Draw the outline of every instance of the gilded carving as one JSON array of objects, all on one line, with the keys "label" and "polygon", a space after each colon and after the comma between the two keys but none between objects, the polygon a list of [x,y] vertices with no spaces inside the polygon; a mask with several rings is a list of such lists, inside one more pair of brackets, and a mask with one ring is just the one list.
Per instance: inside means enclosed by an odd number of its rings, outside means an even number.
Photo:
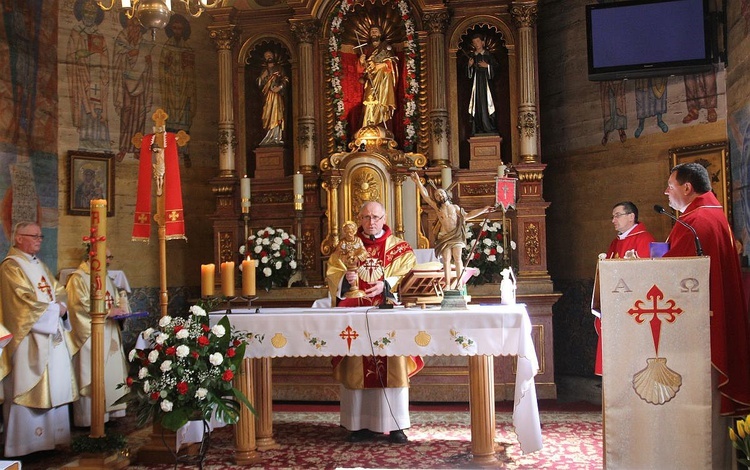
[{"label": "gilded carving", "polygon": [[383,183],[376,172],[368,168],[362,168],[352,173],[350,181],[352,217],[355,218],[359,209],[364,202],[369,201],[383,201]]},{"label": "gilded carving", "polygon": [[444,121],[442,117],[437,116],[432,118],[432,127],[433,137],[439,145],[442,141],[444,136],[445,136],[446,130],[443,126]]},{"label": "gilded carving", "polygon": [[536,24],[538,12],[538,8],[536,4],[517,4],[511,6],[510,10],[514,23],[518,28],[531,27]]},{"label": "gilded carving", "polygon": [[302,234],[300,242],[301,244],[301,263],[303,271],[310,271],[314,270],[315,258],[313,254],[315,250],[314,243],[315,238],[312,229],[306,228]]},{"label": "gilded carving", "polygon": [[301,147],[307,147],[315,144],[316,140],[315,134],[313,130],[313,126],[304,124],[299,124],[298,129],[298,142]]},{"label": "gilded carving", "polygon": [[450,14],[446,11],[439,11],[435,12],[428,12],[424,13],[423,18],[424,26],[429,34],[444,34],[450,21]]},{"label": "gilded carving", "polygon": [[235,261],[235,257],[234,255],[235,251],[233,245],[234,237],[232,232],[219,232],[218,238],[219,244],[219,253],[220,261],[224,262],[227,261]]},{"label": "gilded carving", "polygon": [[426,62],[430,59],[427,50],[427,46],[423,41],[419,45],[420,49],[420,55],[423,59],[424,63],[418,76],[419,82],[419,90],[417,100],[418,114],[419,120],[417,146],[417,152],[423,154],[428,154],[430,139],[428,104],[427,90],[428,88],[427,81],[428,67]]},{"label": "gilded carving", "polygon": [[534,138],[538,126],[536,113],[530,112],[522,113],[519,117],[519,121],[518,128],[522,136],[529,138]]},{"label": "gilded carving", "polygon": [[219,130],[217,142],[220,152],[220,153],[224,153],[228,152],[230,148],[236,148],[237,144],[236,137],[232,131],[228,129]]},{"label": "gilded carving", "polygon": [[215,41],[218,50],[230,50],[238,38],[238,32],[235,26],[231,25],[227,27],[209,27],[209,37]]},{"label": "gilded carving", "polygon": [[291,192],[287,191],[280,191],[278,192],[253,192],[253,204],[279,203],[293,203],[294,196]]},{"label": "gilded carving", "polygon": [[312,20],[290,21],[290,29],[293,34],[296,41],[300,43],[313,43],[317,36],[320,29],[320,22],[316,19],[310,19]]},{"label": "gilded carving", "polygon": [[539,227],[537,223],[533,222],[525,223],[524,232],[524,248],[527,259],[527,265],[540,265],[540,255],[541,253],[540,246]]},{"label": "gilded carving", "polygon": [[484,183],[459,183],[459,190],[462,197],[475,196],[480,196],[493,195],[494,197],[495,191],[495,186],[494,182],[486,182]]}]

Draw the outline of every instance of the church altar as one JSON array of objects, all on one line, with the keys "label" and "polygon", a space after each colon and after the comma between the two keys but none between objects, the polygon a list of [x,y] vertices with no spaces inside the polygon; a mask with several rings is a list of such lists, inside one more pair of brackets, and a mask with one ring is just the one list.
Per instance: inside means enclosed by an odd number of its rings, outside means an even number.
[{"label": "church altar", "polygon": [[[541,449],[542,443],[534,377],[539,367],[531,335],[531,323],[524,304],[482,306],[470,305],[468,310],[442,310],[438,308],[397,308],[389,310],[367,307],[340,309],[302,309],[282,308],[234,309],[229,317],[232,326],[250,333],[246,357],[256,359],[283,357],[357,355],[380,355],[465,356],[469,359],[472,450],[475,461],[490,462],[494,460],[494,441],[495,433],[493,375],[492,362],[495,355],[512,355],[517,357],[513,421],[521,448],[526,454]],[[270,416],[271,396],[267,394],[255,404],[259,420],[265,415]],[[250,424],[241,422],[237,425],[245,430],[238,433],[245,435],[253,432],[245,428]],[[218,321],[225,313],[211,312],[212,323]],[[238,438],[238,453],[248,452]],[[263,374],[263,380],[270,381],[270,370]]]}]

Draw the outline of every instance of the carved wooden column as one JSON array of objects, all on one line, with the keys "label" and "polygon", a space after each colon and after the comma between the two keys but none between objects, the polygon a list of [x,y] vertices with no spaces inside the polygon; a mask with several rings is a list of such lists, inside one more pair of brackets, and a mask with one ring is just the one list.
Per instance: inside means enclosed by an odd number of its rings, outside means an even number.
[{"label": "carved wooden column", "polygon": [[320,27],[319,21],[315,19],[290,19],[290,29],[298,43],[300,68],[298,89],[300,94],[300,113],[297,125],[297,142],[300,152],[299,171],[303,173],[313,173],[316,167],[315,156],[315,137],[316,133],[315,110],[315,92],[314,88],[315,78],[313,43],[317,37]]},{"label": "carved wooden column", "polygon": [[431,133],[430,146],[430,167],[440,167],[451,166],[448,141],[449,129],[449,121],[446,97],[445,44],[445,31],[451,17],[446,10],[424,12],[424,23],[428,33],[428,49],[427,68],[429,113]]},{"label": "carved wooden column", "polygon": [[493,356],[470,356],[469,362],[470,403],[471,433],[471,449],[473,456],[473,462],[482,466],[496,464],[497,460],[495,456],[495,420],[494,377]]},{"label": "carved wooden column", "polygon": [[272,388],[272,363],[271,358],[261,358],[257,359],[253,359],[254,373],[253,381],[255,401],[257,416],[255,420],[255,429],[257,450],[262,451],[277,449],[280,447],[273,438]]},{"label": "carved wooden column", "polygon": [[536,1],[531,2],[513,2],[511,6],[511,12],[514,23],[518,29],[519,39],[518,43],[519,53],[519,95],[520,103],[519,107],[518,126],[520,133],[520,163],[535,163],[539,162],[538,153],[538,113],[536,99],[536,88],[537,64],[535,50],[535,26],[538,11]]},{"label": "carved wooden column", "polygon": [[339,225],[338,189],[342,180],[341,174],[330,174],[324,177],[322,187],[327,191],[327,218],[328,222],[327,237],[321,243],[321,252],[324,256],[328,256],[334,251],[338,244],[339,240],[338,236],[339,230]]},{"label": "carved wooden column", "polygon": [[402,173],[392,173],[392,179],[394,186],[394,200],[393,204],[394,212],[395,235],[400,238],[404,239],[404,221],[403,198],[403,182],[407,179],[407,175]]},{"label": "carved wooden column", "polygon": [[234,116],[232,49],[239,36],[239,31],[233,23],[236,10],[232,8],[209,12],[215,23],[208,27],[210,37],[215,41],[218,53],[219,116],[218,130],[219,174],[210,181],[216,202],[216,211],[209,217],[213,220],[214,242],[214,263],[218,264],[224,261],[234,261],[240,242],[243,237],[240,219],[239,197],[235,197],[239,184],[238,176],[236,172],[235,151],[237,145]]},{"label": "carved wooden column", "polygon": [[[241,465],[250,465],[260,461],[261,457],[256,450],[255,418],[252,412],[242,405],[240,412],[240,416],[239,420],[235,426],[235,448],[234,459],[236,464]],[[238,375],[234,379],[234,384],[237,389],[243,393],[256,408],[260,405],[254,400],[253,385],[253,373],[252,360],[249,358],[244,358]]]}]

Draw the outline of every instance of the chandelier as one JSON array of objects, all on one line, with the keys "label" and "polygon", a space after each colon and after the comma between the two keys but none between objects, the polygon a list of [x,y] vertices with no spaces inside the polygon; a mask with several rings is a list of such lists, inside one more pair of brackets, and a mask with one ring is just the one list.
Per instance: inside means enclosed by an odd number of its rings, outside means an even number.
[{"label": "chandelier", "polygon": [[[172,14],[172,0],[120,0],[121,6],[129,20],[135,16],[143,27],[151,29],[153,35],[157,29],[162,29],[166,27]],[[175,0],[184,4],[187,11],[192,17],[199,17],[204,10],[221,6],[223,0]],[[105,5],[102,0],[97,0],[98,6],[105,11],[110,11],[119,0],[110,0],[109,6]]]}]

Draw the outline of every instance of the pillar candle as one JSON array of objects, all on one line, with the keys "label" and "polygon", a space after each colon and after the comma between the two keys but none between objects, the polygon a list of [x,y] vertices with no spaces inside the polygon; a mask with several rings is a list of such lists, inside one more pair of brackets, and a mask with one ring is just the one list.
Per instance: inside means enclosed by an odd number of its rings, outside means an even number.
[{"label": "pillar candle", "polygon": [[234,297],[235,293],[234,276],[234,272],[235,262],[222,262],[220,268],[221,266],[221,275],[222,295],[226,297]]},{"label": "pillar candle", "polygon": [[293,177],[293,182],[294,192],[295,196],[304,195],[304,176],[298,172]]},{"label": "pillar candle", "polygon": [[256,265],[254,260],[249,258],[242,261],[242,295],[245,297],[250,297],[256,295]]},{"label": "pillar candle", "polygon": [[203,298],[212,296],[214,295],[215,273],[215,264],[201,264],[201,295]]},{"label": "pillar candle", "polygon": [[505,177],[506,169],[507,168],[505,164],[502,164],[498,166],[498,177]]},{"label": "pillar candle", "polygon": [[240,180],[241,200],[241,208],[251,208],[251,180],[246,175]]},{"label": "pillar candle", "polygon": [[442,190],[443,189],[447,190],[451,185],[452,183],[452,171],[450,167],[445,167],[441,169]]},{"label": "pillar candle", "polygon": [[106,243],[107,201],[103,199],[94,199],[90,201],[91,231],[91,238],[90,242],[91,250],[89,254],[90,258],[91,289],[90,293],[91,303],[91,311],[98,313],[106,313],[104,304],[106,292]]}]

